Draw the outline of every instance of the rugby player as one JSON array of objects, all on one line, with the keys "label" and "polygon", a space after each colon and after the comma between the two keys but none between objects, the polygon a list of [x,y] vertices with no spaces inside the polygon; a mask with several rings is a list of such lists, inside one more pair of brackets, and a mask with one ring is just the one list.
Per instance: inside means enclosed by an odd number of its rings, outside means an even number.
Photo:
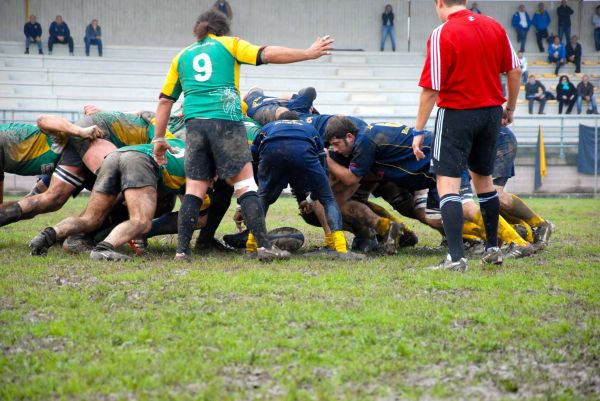
[{"label": "rugby player", "polygon": [[226,36],[230,30],[229,21],[221,12],[207,11],[198,18],[194,30],[197,42],[182,50],[173,60],[161,92],[156,114],[155,158],[159,165],[165,162],[165,152],[170,148],[164,137],[168,117],[174,102],[184,93],[184,117],[186,121],[186,193],[179,212],[178,244],[175,259],[186,260],[190,258],[190,242],[193,228],[196,224],[197,212],[211,180],[216,175],[232,185],[246,223],[258,246],[259,260],[288,259],[290,253],[273,247],[267,236],[264,214],[257,193],[257,186],[253,176],[250,151],[246,145],[239,88],[239,64],[289,63],[318,58],[329,53],[334,40],[327,37],[319,38],[307,49],[295,49],[273,46],[257,47],[242,39]]},{"label": "rugby player", "polygon": [[265,96],[264,91],[258,87],[254,87],[249,90],[243,100],[248,107],[246,115],[261,125],[277,120],[280,114],[286,111],[294,111],[298,113],[307,113],[311,112],[314,100],[316,99],[316,90],[311,87],[301,89],[298,93],[282,97],[277,97]]},{"label": "rugby player", "polygon": [[48,227],[31,240],[30,246],[32,255],[42,255],[57,242],[75,234],[85,234],[97,230],[105,220],[122,193],[127,206],[129,219],[117,225],[103,241],[97,244],[90,253],[90,257],[95,260],[130,260],[129,256],[115,251],[118,247],[133,239],[140,237],[150,231],[157,204],[157,188],[176,193],[181,191],[185,185],[184,158],[184,142],[179,139],[168,139],[171,150],[166,156],[167,162],[158,168],[153,158],[153,145],[149,144],[122,147],[110,153],[100,167],[87,207],[81,216],[67,218],[54,227]]}]

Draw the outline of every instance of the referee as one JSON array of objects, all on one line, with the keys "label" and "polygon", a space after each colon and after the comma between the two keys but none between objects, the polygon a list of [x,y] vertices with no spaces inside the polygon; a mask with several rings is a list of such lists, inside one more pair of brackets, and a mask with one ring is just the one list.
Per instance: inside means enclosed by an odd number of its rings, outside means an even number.
[{"label": "referee", "polygon": [[[502,264],[502,254],[498,246],[497,232],[499,215],[499,199],[492,181],[497,134],[501,126],[512,122],[519,89],[521,72],[519,61],[504,29],[492,18],[472,12],[466,8],[466,0],[436,0],[436,12],[443,23],[433,31],[428,41],[426,59],[419,84],[422,88],[412,148],[417,159],[426,157],[422,151],[424,128],[436,101],[438,106],[431,165],[436,175],[444,230],[447,238],[449,253],[444,261],[431,269],[466,271],[467,267],[462,240],[463,212],[459,192],[461,172],[468,168],[478,196],[487,236],[486,250],[482,258],[482,263]],[[507,72],[508,99],[506,107],[502,110],[502,105],[506,100],[503,96],[499,75]]]}]

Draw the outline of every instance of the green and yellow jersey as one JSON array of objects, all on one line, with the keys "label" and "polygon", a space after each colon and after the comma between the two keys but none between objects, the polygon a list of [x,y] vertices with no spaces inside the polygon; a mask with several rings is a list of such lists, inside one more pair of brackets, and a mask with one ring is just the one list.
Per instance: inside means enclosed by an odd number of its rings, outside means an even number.
[{"label": "green and yellow jersey", "polygon": [[[105,138],[119,148],[125,146],[150,143],[154,136],[155,131],[154,118],[148,121],[141,116],[133,114],[118,112],[99,112],[90,116],[92,122],[109,136]],[[166,138],[176,138],[167,128]]]},{"label": "green and yellow jersey", "polygon": [[[158,188],[170,192],[182,192],[185,186],[185,169],[184,165],[185,147],[185,141],[175,138],[166,140],[172,148],[174,153],[167,151],[165,155],[167,163],[159,168],[159,175]],[[154,145],[150,144],[141,144],[122,147],[117,150],[122,152],[127,151],[137,151],[145,154],[152,159],[154,158]]]},{"label": "green and yellow jersey", "polygon": [[204,39],[189,46],[176,55],[172,61],[171,66],[161,92],[161,97],[166,97],[176,101],[183,91],[184,95],[184,118],[210,118],[239,121],[243,118],[239,89],[239,78],[240,64],[247,64],[258,65],[261,48],[239,38],[209,34]]},{"label": "green and yellow jersey", "polygon": [[50,174],[59,160],[67,142],[67,133],[47,133],[42,131],[36,125],[19,123],[10,123],[8,124],[0,124],[0,178],[4,179],[4,172],[26,176]]},{"label": "green and yellow jersey", "polygon": [[243,121],[245,128],[247,137],[248,145],[252,145],[256,136],[260,134],[262,126],[259,124],[254,120],[246,116],[244,116]]}]

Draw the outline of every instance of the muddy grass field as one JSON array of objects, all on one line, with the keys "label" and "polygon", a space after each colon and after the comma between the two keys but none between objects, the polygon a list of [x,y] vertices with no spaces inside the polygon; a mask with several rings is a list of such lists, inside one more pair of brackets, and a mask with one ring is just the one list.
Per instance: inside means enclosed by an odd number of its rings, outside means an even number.
[{"label": "muddy grass field", "polygon": [[[427,272],[420,269],[441,260],[446,252],[430,248],[439,245],[439,235],[425,227],[412,225],[421,238],[418,246],[400,254],[352,263],[301,258],[266,265],[246,261],[239,255],[197,255],[191,264],[172,263],[174,238],[166,237],[151,242],[149,257],[126,263],[97,263],[84,256],[71,256],[54,247],[47,257],[29,257],[27,243],[39,230],[83,209],[85,198],[71,201],[62,211],[0,229],[0,400],[8,400],[398,400],[493,400],[500,399],[579,400],[600,398],[600,200],[532,199],[527,202],[557,225],[549,249],[531,258],[508,262],[500,268],[480,267],[477,259],[471,259],[468,273]],[[303,229],[309,246],[321,244],[321,233],[301,223],[292,199],[282,199],[269,210],[268,228],[285,225]],[[234,232],[228,217],[219,234]]]}]

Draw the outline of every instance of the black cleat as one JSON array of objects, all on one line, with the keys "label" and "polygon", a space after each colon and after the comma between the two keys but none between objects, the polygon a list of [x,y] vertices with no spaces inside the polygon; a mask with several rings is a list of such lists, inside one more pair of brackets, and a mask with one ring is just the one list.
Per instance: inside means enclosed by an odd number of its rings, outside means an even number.
[{"label": "black cleat", "polygon": [[225,253],[235,251],[235,248],[234,248],[219,240],[213,237],[207,240],[200,240],[199,236],[195,244],[195,251],[199,253],[206,252],[220,252]]},{"label": "black cleat", "polygon": [[245,248],[248,236],[249,230],[246,230],[241,232],[233,234],[228,234],[223,236],[223,240],[225,244],[233,248],[237,249],[241,249]]},{"label": "black cleat", "polygon": [[493,247],[485,250],[482,256],[481,261],[482,264],[486,264],[501,265],[503,262],[503,255],[501,250],[497,247]]},{"label": "black cleat", "polygon": [[56,243],[56,233],[53,228],[50,227],[45,229],[31,240],[29,246],[31,250],[31,255],[38,256],[47,254],[48,249]]},{"label": "black cleat", "polygon": [[108,249],[102,249],[94,248],[90,253],[90,257],[92,260],[99,261],[103,260],[110,261],[130,261],[134,259],[129,256],[122,254],[114,250]]},{"label": "black cleat", "polygon": [[516,245],[515,243],[511,243],[506,250],[505,255],[506,259],[513,259],[526,257],[530,256],[534,254],[536,250],[536,248],[530,244],[524,247],[525,246]]},{"label": "black cleat", "polygon": [[543,223],[534,228],[534,242],[539,243],[544,247],[548,245],[554,227],[552,223],[548,221],[544,221]]},{"label": "black cleat", "polygon": [[395,222],[391,222],[388,230],[384,236],[382,241],[383,245],[384,252],[389,255],[397,253],[397,251],[399,240],[403,232],[403,225]]},{"label": "black cleat", "polygon": [[269,249],[262,247],[258,248],[257,254],[258,258],[261,262],[269,262],[273,260],[288,260],[291,256],[288,251],[282,250],[274,245]]},{"label": "black cleat", "polygon": [[417,245],[419,240],[418,236],[412,231],[408,230],[406,230],[400,237],[398,242],[398,246],[399,248],[406,247],[413,247]]}]

